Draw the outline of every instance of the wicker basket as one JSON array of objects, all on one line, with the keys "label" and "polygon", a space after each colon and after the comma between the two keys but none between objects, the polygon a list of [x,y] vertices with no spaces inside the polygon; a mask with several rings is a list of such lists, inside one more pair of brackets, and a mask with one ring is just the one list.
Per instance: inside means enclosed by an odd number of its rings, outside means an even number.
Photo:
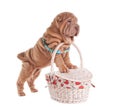
[{"label": "wicker basket", "polygon": [[57,51],[64,43],[62,43],[58,45],[54,51],[53,54],[51,61],[51,72],[47,74],[46,73],[46,78],[48,85],[50,94],[52,99],[56,100],[56,101],[64,103],[77,103],[82,102],[87,100],[89,92],[89,88],[91,87],[91,81],[92,75],[87,69],[83,69],[83,64],[81,55],[80,51],[77,46],[73,43],[73,45],[77,50],[80,56],[80,60],[81,64],[79,69],[70,69],[70,72],[68,73],[61,73],[58,71],[59,72],[54,72],[53,65],[55,56]]}]

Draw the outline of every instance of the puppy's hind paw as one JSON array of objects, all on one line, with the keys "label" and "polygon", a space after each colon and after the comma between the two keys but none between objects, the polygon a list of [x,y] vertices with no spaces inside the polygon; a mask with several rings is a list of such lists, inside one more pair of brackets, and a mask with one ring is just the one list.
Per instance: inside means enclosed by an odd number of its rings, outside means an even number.
[{"label": "puppy's hind paw", "polygon": [[38,92],[38,90],[34,88],[31,88],[31,92],[34,92],[32,93],[37,92]]},{"label": "puppy's hind paw", "polygon": [[25,94],[26,93],[22,92],[17,93],[20,95],[18,96],[25,96]]}]

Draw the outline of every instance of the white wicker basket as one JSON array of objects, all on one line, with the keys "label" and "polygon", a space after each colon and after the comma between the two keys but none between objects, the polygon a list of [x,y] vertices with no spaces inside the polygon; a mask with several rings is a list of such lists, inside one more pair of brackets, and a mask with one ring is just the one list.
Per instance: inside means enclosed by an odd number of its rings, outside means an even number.
[{"label": "white wicker basket", "polygon": [[91,86],[91,81],[92,75],[87,69],[83,69],[83,65],[82,58],[80,51],[77,46],[73,43],[73,45],[77,50],[80,56],[80,59],[81,65],[79,69],[70,69],[70,72],[68,73],[61,73],[58,71],[59,72],[54,72],[53,65],[55,56],[57,51],[64,43],[62,43],[58,45],[54,51],[52,56],[51,63],[51,72],[47,74],[46,73],[46,78],[48,85],[50,94],[52,99],[53,99],[59,102],[66,103],[77,103],[82,102],[87,100],[90,86]]}]

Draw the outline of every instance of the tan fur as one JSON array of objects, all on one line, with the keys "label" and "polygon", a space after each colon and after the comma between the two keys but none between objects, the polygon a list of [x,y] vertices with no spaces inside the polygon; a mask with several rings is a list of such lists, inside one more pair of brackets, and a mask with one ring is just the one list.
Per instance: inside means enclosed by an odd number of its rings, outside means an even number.
[{"label": "tan fur", "polygon": [[[28,84],[32,92],[37,92],[37,89],[35,89],[34,84],[35,79],[39,76],[40,72],[41,69],[45,67],[50,65],[50,64],[52,53],[49,52],[44,46],[42,42],[42,41],[41,37],[37,42],[33,48],[31,48],[28,50],[19,54],[18,53],[18,57],[22,62],[22,68],[20,74],[18,78],[17,85],[18,93],[20,96],[24,96],[26,94],[23,92],[25,80]],[[77,19],[73,14],[68,12],[64,12],[57,15],[51,25],[44,34],[43,37],[48,45],[48,47],[54,49],[59,43],[64,42],[65,44],[59,49],[62,51],[63,51],[68,48],[73,41],[75,35],[76,37],[79,32],[79,27],[77,24]],[[55,60],[56,65],[59,69],[60,71],[64,73],[69,71],[69,69],[74,68],[76,68],[76,66],[72,65],[70,61],[69,55],[68,51],[67,53],[61,54],[56,55]]]}]

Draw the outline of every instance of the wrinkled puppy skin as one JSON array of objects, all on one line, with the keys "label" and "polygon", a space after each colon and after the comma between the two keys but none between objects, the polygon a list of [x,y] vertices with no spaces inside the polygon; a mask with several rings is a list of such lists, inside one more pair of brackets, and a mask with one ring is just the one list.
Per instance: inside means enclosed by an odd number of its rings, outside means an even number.
[{"label": "wrinkled puppy skin", "polygon": [[[42,38],[40,38],[37,42],[34,47],[31,48],[26,51],[19,54],[18,55],[17,57],[22,61],[22,68],[17,81],[17,86],[18,94],[21,96],[25,96],[25,94],[23,90],[24,88],[24,83],[27,81],[29,87],[32,92],[36,92],[39,90],[35,89],[34,84],[35,79],[39,76],[40,72],[41,69],[45,67],[50,65],[50,64],[52,53],[49,52],[44,46],[42,40],[43,37],[44,39],[49,48],[53,49],[54,50],[57,45],[62,42],[66,43],[59,49],[62,51],[63,51],[69,47],[74,40],[74,37],[78,35],[79,31],[79,26],[77,23],[77,19],[72,13],[68,12],[64,12],[59,14],[58,14],[53,21],[44,34]],[[66,73],[70,70],[68,69],[73,69],[77,68],[76,66],[71,64],[69,56],[69,52],[62,54],[57,54],[55,58],[55,63],[57,67],[58,67],[60,72]]]}]

